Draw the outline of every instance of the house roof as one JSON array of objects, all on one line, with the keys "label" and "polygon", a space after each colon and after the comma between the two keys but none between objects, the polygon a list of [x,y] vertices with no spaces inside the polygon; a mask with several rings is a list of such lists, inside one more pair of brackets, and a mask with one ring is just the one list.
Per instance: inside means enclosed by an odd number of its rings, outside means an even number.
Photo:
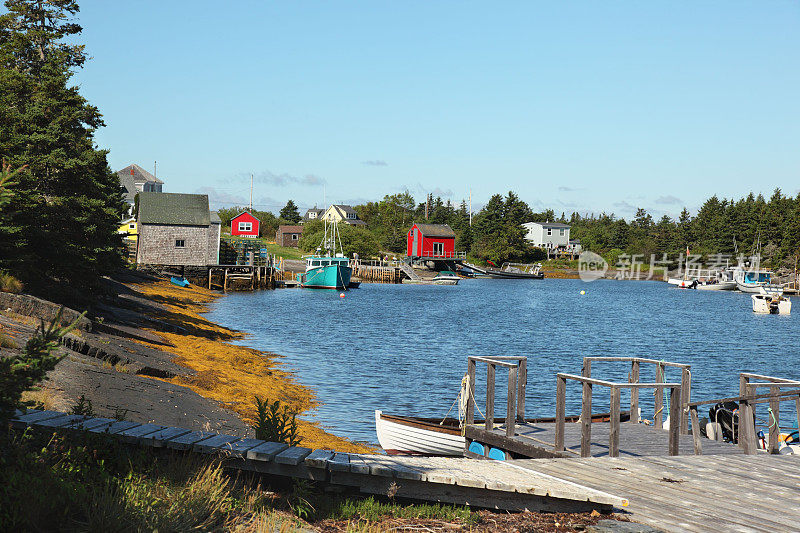
[{"label": "house roof", "polygon": [[210,223],[213,224],[220,224],[221,226],[221,219],[219,216],[217,211],[210,211]]},{"label": "house roof", "polygon": [[536,224],[546,228],[563,228],[567,229],[571,227],[569,224],[560,223],[556,222],[529,222],[524,225],[532,224]]},{"label": "house roof", "polygon": [[116,172],[122,178],[123,175],[133,177],[134,183],[139,183],[154,182],[160,184],[165,183],[147,171],[137,164],[132,164]]},{"label": "house roof", "polygon": [[355,214],[357,215],[356,211],[354,210],[352,206],[340,204],[333,204],[332,207],[336,209],[342,213],[343,215],[350,214]]},{"label": "house roof", "polygon": [[135,201],[135,196],[137,192],[135,185],[134,178],[129,174],[122,174],[118,173],[119,178],[123,196],[127,203],[133,204]]},{"label": "house roof", "polygon": [[303,226],[299,225],[280,225],[278,228],[278,233],[284,234],[287,233],[303,233]]},{"label": "house roof", "polygon": [[308,209],[306,212],[306,216],[310,213],[314,212],[315,213],[319,214],[324,212],[324,210],[323,209],[319,209],[315,207],[315,208]]},{"label": "house roof", "polygon": [[251,213],[250,212],[245,210],[232,218],[231,221],[232,222],[240,217],[244,216],[242,215],[247,215],[250,219],[254,220],[260,223],[260,220]]},{"label": "house roof", "polygon": [[424,236],[431,237],[448,237],[455,238],[455,232],[446,224],[442,225],[434,224],[415,224]]},{"label": "house roof", "polygon": [[140,192],[139,197],[139,206],[138,219],[141,224],[207,226],[211,223],[208,196],[199,194],[159,193],[153,192]]}]

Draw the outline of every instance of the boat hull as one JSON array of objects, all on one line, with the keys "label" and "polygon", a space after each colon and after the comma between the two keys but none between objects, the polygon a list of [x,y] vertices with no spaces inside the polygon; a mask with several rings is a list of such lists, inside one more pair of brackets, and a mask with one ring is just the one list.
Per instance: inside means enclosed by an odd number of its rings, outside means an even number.
[{"label": "boat hull", "polygon": [[466,442],[458,429],[445,427],[435,428],[433,424],[415,422],[382,414],[381,410],[375,410],[376,431],[379,443],[386,453],[392,455],[423,455],[446,456],[463,456]]},{"label": "boat hull", "polygon": [[307,270],[301,285],[304,288],[336,289],[341,290],[348,288],[352,273],[352,268],[348,266],[338,265],[325,265]]},{"label": "boat hull", "polygon": [[735,281],[721,281],[717,283],[703,284],[699,284],[696,288],[699,290],[710,290],[717,291],[734,290],[737,286]]},{"label": "boat hull", "polygon": [[762,288],[768,288],[770,284],[766,283],[744,283],[738,280],[736,282],[738,290],[742,292],[755,294],[759,294]]},{"label": "boat hull", "polygon": [[755,313],[766,314],[790,314],[791,310],[791,301],[786,298],[781,298],[778,302],[773,302],[769,296],[753,294],[751,297],[752,301],[753,310]]}]

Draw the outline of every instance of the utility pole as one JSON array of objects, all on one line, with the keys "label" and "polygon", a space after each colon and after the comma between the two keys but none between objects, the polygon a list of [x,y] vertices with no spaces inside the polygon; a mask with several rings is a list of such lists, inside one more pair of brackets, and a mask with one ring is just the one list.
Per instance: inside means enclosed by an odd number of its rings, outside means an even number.
[{"label": "utility pole", "polygon": [[253,208],[253,173],[251,173],[251,179],[250,196],[250,200],[249,211],[252,212]]},{"label": "utility pole", "polygon": [[157,161],[154,161],[154,174],[153,172],[154,177],[157,177]]},{"label": "utility pole", "polygon": [[469,202],[469,222],[470,228],[472,225],[472,208],[471,191],[471,187],[470,187],[468,192]]}]

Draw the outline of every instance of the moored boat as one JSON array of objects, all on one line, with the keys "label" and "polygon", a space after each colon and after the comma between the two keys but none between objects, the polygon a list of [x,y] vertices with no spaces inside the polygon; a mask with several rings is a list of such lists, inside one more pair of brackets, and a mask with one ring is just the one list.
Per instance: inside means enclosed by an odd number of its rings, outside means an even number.
[{"label": "moored boat", "polygon": [[340,252],[336,254],[336,245],[338,241],[340,250],[342,249],[338,237],[337,221],[330,221],[325,220],[325,232],[323,240],[315,255],[306,257],[306,271],[299,280],[302,288],[312,288],[346,290],[349,288],[352,271],[348,258]]},{"label": "moored boat", "polygon": [[783,296],[782,291],[778,290],[771,290],[761,287],[760,294],[751,294],[753,312],[765,314],[790,314],[791,310],[791,300]]},{"label": "moored boat", "polygon": [[[455,418],[438,419],[391,415],[385,414],[379,410],[375,410],[376,431],[379,443],[388,455],[418,455],[463,456],[467,442],[462,434],[460,421]],[[609,413],[592,414],[592,422],[607,422],[610,418]],[[555,422],[555,418],[537,418],[525,420],[529,424]],[[630,411],[624,411],[619,414],[621,422],[629,421]],[[566,422],[578,422],[579,416],[566,417]],[[505,419],[495,418],[495,424],[505,424]],[[475,424],[483,424],[484,420],[476,420]]]},{"label": "moored boat", "polygon": [[454,272],[447,270],[443,270],[436,275],[432,280],[434,284],[441,285],[457,285],[460,279]]}]

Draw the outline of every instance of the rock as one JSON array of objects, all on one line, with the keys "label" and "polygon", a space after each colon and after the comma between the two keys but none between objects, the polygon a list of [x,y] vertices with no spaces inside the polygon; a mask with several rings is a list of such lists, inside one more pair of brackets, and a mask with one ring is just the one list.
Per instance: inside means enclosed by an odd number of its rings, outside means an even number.
[{"label": "rock", "polygon": [[[47,323],[51,322],[56,316],[61,306],[57,304],[24,294],[17,294],[0,292],[0,308],[9,309],[18,314],[37,318],[43,320]],[[62,325],[68,325],[77,320],[78,320],[77,328],[88,331],[92,330],[92,321],[85,317],[80,317],[81,313],[65,307],[62,314]]]}]

